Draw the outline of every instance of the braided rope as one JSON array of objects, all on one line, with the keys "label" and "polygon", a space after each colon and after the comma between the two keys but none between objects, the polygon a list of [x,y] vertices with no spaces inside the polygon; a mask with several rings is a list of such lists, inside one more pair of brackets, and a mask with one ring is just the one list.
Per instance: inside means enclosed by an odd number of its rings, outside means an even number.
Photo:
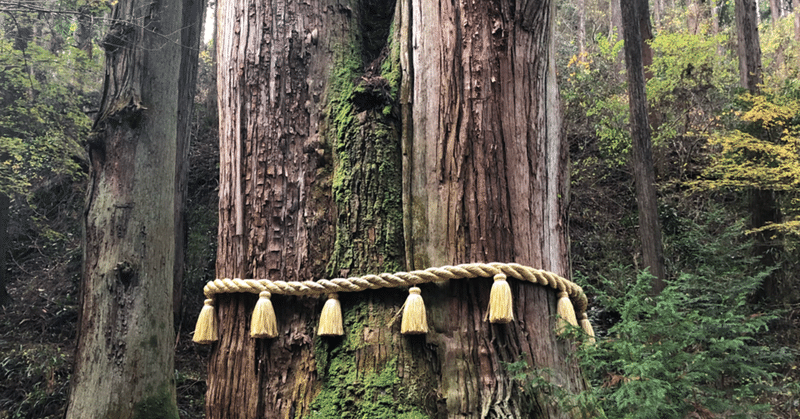
[{"label": "braided rope", "polygon": [[483,277],[492,277],[499,273],[524,281],[541,284],[568,294],[577,312],[582,314],[587,309],[588,303],[587,298],[580,286],[554,273],[514,263],[498,263],[476,263],[437,267],[408,272],[384,273],[359,277],[324,279],[313,281],[274,281],[266,279],[218,279],[208,282],[204,288],[204,293],[210,300],[215,294],[226,293],[249,293],[258,294],[263,291],[268,291],[273,294],[305,296],[342,292],[355,292],[369,289],[390,288],[404,286],[411,286],[423,283],[440,282],[452,279],[463,279]]}]

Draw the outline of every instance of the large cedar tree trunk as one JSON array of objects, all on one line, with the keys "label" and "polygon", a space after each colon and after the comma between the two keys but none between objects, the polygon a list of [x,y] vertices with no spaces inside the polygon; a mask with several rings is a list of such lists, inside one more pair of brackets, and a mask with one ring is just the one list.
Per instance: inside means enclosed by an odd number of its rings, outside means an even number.
[{"label": "large cedar tree trunk", "polygon": [[[359,275],[477,261],[520,262],[568,276],[566,231],[567,153],[561,134],[553,48],[553,2],[480,1],[454,5],[449,2],[364,0],[345,2],[222,2],[218,10],[218,76],[220,115],[220,219],[217,277],[263,278],[288,281]],[[516,322],[506,325],[492,325],[484,321],[491,279],[422,285],[432,332],[424,336],[401,336],[397,316],[407,291],[389,289],[340,295],[345,321],[345,337],[328,339],[315,335],[322,299],[272,296],[280,331],[277,339],[257,340],[248,336],[255,295],[217,294],[219,337],[209,363],[207,414],[209,418],[392,417],[416,413],[438,418],[521,417],[567,417],[544,392],[530,394],[506,369],[505,362],[548,370],[553,384],[575,393],[585,387],[578,368],[568,357],[572,344],[555,336],[555,292],[537,285],[513,283]]]},{"label": "large cedar tree trunk", "polygon": [[119,0],[112,12],[113,24],[103,42],[106,53],[106,69],[102,102],[89,144],[91,175],[85,213],[85,247],[77,353],[67,418],[177,418],[174,375],[173,284],[175,273],[180,271],[183,197],[184,176],[203,2]]}]

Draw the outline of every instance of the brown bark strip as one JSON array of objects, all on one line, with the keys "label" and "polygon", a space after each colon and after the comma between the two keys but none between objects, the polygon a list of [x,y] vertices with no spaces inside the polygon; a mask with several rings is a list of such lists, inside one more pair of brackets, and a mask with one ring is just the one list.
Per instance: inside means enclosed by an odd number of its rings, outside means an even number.
[{"label": "brown bark strip", "polygon": [[[348,10],[334,1],[310,4],[240,0],[220,3],[218,11],[218,95],[220,115],[220,212],[217,275],[228,277],[262,277],[277,280],[301,280],[323,277],[333,234],[329,172],[330,148],[320,141],[325,122],[321,107],[337,44],[348,32]],[[215,348],[209,364],[209,385],[206,410],[209,418],[301,417],[317,389],[311,342],[312,329],[318,310],[314,301],[276,296],[274,303],[286,332],[274,341],[256,341],[248,336],[249,319],[255,299],[229,297],[221,298],[217,305],[220,320],[220,336],[228,334]]]},{"label": "brown bark strip", "polygon": [[737,0],[735,3],[735,15],[737,30],[737,46],[739,58],[740,78],[740,85],[753,93],[757,91],[758,85],[762,83],[761,62],[761,54],[756,17],[756,2],[753,0]]},{"label": "brown bark strip", "polygon": [[[409,155],[407,192],[411,218],[407,224],[411,268],[479,261],[516,261],[567,275],[565,207],[567,195],[566,151],[561,140],[560,118],[552,52],[552,2],[518,2],[483,2],[433,5],[427,2],[412,2],[411,61],[413,92],[410,101],[414,124],[408,132],[413,138],[404,141],[404,153]],[[543,398],[535,398],[532,406],[521,396],[500,362],[526,361],[532,367],[554,369],[556,383],[575,392],[583,386],[574,364],[565,361],[568,348],[553,335],[551,321],[555,302],[547,291],[521,285],[514,289],[518,323],[509,326],[487,325],[481,318],[489,298],[487,284],[424,286],[423,294],[443,303],[428,309],[435,332],[427,337],[441,363],[440,398],[446,417],[559,417],[560,413]]]}]

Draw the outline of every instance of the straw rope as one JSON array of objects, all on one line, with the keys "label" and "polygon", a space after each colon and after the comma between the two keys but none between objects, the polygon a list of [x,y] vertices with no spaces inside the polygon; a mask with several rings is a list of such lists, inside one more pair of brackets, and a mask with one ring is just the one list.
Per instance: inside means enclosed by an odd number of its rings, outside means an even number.
[{"label": "straw rope", "polygon": [[554,273],[514,263],[473,263],[453,266],[444,266],[406,272],[386,273],[347,278],[323,279],[315,281],[274,281],[266,279],[218,279],[208,282],[204,288],[204,292],[207,298],[212,299],[214,295],[224,293],[249,293],[258,294],[263,291],[268,291],[273,294],[305,296],[344,292],[355,292],[371,289],[411,286],[423,283],[440,282],[452,279],[463,279],[485,277],[492,277],[497,274],[502,273],[509,277],[550,287],[566,293],[575,307],[575,312],[582,313],[587,309],[588,301],[581,287],[574,283]]}]

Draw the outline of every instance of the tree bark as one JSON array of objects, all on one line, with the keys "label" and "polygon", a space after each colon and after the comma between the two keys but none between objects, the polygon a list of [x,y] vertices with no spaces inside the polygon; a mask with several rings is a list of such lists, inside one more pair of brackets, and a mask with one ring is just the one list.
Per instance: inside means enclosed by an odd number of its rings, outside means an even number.
[{"label": "tree bark", "polygon": [[653,4],[654,8],[654,23],[657,29],[660,29],[663,19],[663,5],[662,0],[654,0]]},{"label": "tree bark", "polygon": [[643,263],[654,277],[652,292],[658,294],[665,286],[665,274],[662,239],[658,214],[658,205],[655,187],[655,175],[653,165],[651,138],[645,84],[645,77],[642,26],[649,26],[649,17],[646,0],[622,0],[621,4],[625,42],[625,51],[631,119],[631,130],[633,155],[632,161],[636,186],[636,195],[639,218],[639,234],[642,245]]},{"label": "tree bark", "polygon": [[[610,0],[609,3],[610,12],[609,17],[609,38],[616,36],[615,41],[619,41],[624,39],[621,10],[620,9],[620,0]],[[624,51],[619,51],[614,70],[615,77],[622,78],[620,76],[622,69],[624,57]]]},{"label": "tree bark", "polygon": [[758,85],[762,84],[761,59],[761,52],[756,17],[756,0],[737,0],[735,3],[735,16],[737,31],[737,47],[739,59],[740,79],[741,86],[746,89],[755,94],[758,90]]},{"label": "tree bark", "polygon": [[106,70],[102,102],[89,143],[91,174],[84,221],[85,227],[84,265],[81,293],[81,306],[77,353],[67,418],[178,418],[173,371],[173,282],[180,266],[183,185],[188,137],[203,2],[180,2],[120,0],[112,11],[112,27],[103,42],[106,50]]},{"label": "tree bark", "polygon": [[[771,19],[770,23],[774,33],[777,29],[779,21],[782,16],[782,9],[780,0],[770,0],[770,7]],[[783,72],[784,64],[784,53],[783,53],[785,46],[781,46],[779,45],[775,52],[775,67],[778,72]]]},{"label": "tree bark", "polygon": [[[711,33],[715,36],[718,35],[720,30],[719,24],[720,17],[719,19],[720,7],[720,0],[711,0],[711,21],[712,29]],[[719,47],[717,52],[720,56],[722,52]]]},{"label": "tree bark", "polygon": [[585,61],[587,52],[586,45],[586,16],[587,12],[586,7],[586,0],[579,0],[578,5],[578,20],[579,18],[578,28],[579,57]]},{"label": "tree bark", "polygon": [[8,231],[10,208],[10,198],[7,194],[0,192],[0,306],[3,306],[10,302],[10,298],[6,288],[10,280],[6,263],[6,259],[8,251]]},{"label": "tree bark", "polygon": [[[561,117],[555,75],[553,33],[553,2],[479,3],[473,7],[430,7],[423,1],[411,11],[415,23],[411,38],[410,70],[411,96],[406,98],[413,126],[404,135],[405,174],[407,266],[418,268],[471,261],[510,260],[569,276],[565,211],[568,203],[567,149],[562,137]],[[427,336],[441,360],[441,387],[448,416],[491,417],[562,417],[541,395],[532,395],[533,409],[526,411],[524,397],[515,393],[514,384],[501,362],[523,361],[535,368],[548,368],[554,371],[554,383],[574,393],[584,387],[576,367],[565,359],[569,351],[565,342],[556,340],[552,332],[554,301],[548,290],[531,286],[515,289],[517,323],[510,327],[492,326],[480,322],[488,296],[488,285],[449,283],[440,288],[429,287],[444,304],[430,308],[437,333]],[[461,37],[433,36],[440,33],[462,33]],[[464,319],[469,319],[475,327],[464,327]]]},{"label": "tree bark", "polygon": [[[750,0],[738,0],[735,5],[741,86],[754,95],[759,94],[762,81],[761,52],[757,24],[755,2]],[[775,191],[759,189],[752,189],[748,197],[751,214],[751,228],[759,228],[771,223],[780,223],[781,215]],[[774,267],[778,263],[782,249],[782,238],[774,232],[766,231],[755,234],[755,253],[760,259],[761,264],[766,268]],[[773,301],[780,301],[784,294],[780,288],[780,272],[774,270],[764,281],[754,297],[758,300],[767,298]]]},{"label": "tree bark", "polygon": [[[473,261],[516,261],[568,275],[565,213],[568,198],[567,151],[563,142],[554,67],[552,3],[491,1],[457,4],[402,0],[395,6],[378,0],[308,4],[292,2],[227,2],[218,8],[218,76],[220,115],[220,221],[217,276],[297,280],[359,275]],[[404,290],[384,290],[340,295],[346,331],[344,338],[321,338],[315,332],[322,299],[272,296],[281,334],[274,340],[255,340],[248,335],[255,296],[221,295],[215,303],[220,323],[219,337],[210,360],[206,411],[209,418],[386,417],[414,413],[431,417],[567,417],[545,393],[528,394],[503,364],[523,361],[531,371],[548,368],[553,384],[575,393],[585,387],[576,364],[568,358],[571,343],[555,338],[555,296],[551,289],[513,282],[516,323],[492,326],[484,321],[491,280],[422,285],[431,331],[427,336],[401,336],[394,318],[406,297]]]},{"label": "tree bark", "polygon": [[76,43],[77,48],[85,52],[88,58],[91,60],[93,55],[93,45],[92,40],[94,29],[94,14],[90,5],[83,5],[78,7],[77,24],[74,34],[74,38]]},{"label": "tree bark", "polygon": [[687,25],[689,32],[694,35],[697,35],[699,30],[700,30],[700,26],[703,21],[702,11],[703,7],[699,1],[692,1],[686,5],[686,9]]},{"label": "tree bark", "polygon": [[782,9],[780,0],[769,0],[770,8],[771,24],[773,28],[777,25],[778,21],[782,15]]},{"label": "tree bark", "polygon": [[794,0],[793,4],[794,22],[794,40],[800,43],[800,0]]}]

